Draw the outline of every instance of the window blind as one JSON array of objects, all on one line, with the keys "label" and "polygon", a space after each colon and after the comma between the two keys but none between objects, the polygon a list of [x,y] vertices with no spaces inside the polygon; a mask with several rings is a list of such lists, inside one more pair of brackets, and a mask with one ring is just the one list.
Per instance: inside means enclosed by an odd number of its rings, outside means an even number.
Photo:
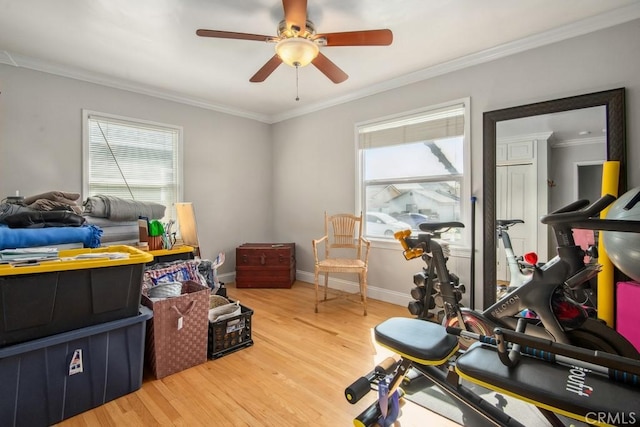
[{"label": "window blind", "polygon": [[171,214],[178,199],[179,171],[178,146],[180,138],[180,128],[156,125],[90,114],[87,121],[88,151],[87,186],[89,195],[102,194],[141,201],[161,203],[167,207],[166,216],[176,217]]},{"label": "window blind", "polygon": [[428,141],[464,135],[464,116],[465,112],[464,105],[460,104],[413,115],[400,120],[392,120],[359,127],[358,132],[358,139],[359,149],[374,148],[423,141]]}]

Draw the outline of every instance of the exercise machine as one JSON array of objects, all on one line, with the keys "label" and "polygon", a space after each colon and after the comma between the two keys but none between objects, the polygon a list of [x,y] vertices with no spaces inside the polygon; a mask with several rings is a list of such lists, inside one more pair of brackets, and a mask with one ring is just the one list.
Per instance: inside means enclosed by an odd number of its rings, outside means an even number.
[{"label": "exercise machine", "polygon": [[[468,310],[460,305],[461,291],[451,279],[441,247],[433,237],[440,230],[463,225],[456,222],[421,224],[418,237],[406,232],[395,233],[404,248],[405,259],[423,258],[427,266],[413,278],[416,287],[422,287],[424,310],[418,318],[391,318],[376,326],[374,335],[377,342],[395,353],[398,358],[355,382],[345,390],[345,396],[350,403],[358,402],[372,388],[378,390],[379,398],[354,420],[356,426],[390,425],[397,417],[401,385],[410,371],[425,377],[451,398],[461,410],[466,424],[476,426],[523,426],[520,422],[485,400],[464,383],[461,378],[534,404],[553,427],[564,425],[557,414],[599,425],[633,424],[640,420],[636,407],[640,394],[637,387],[640,383],[640,354],[625,338],[599,320],[588,317],[579,304],[567,297],[568,292],[592,278],[599,269],[595,264],[584,262],[584,251],[573,242],[572,228],[580,228],[640,233],[640,221],[602,220],[593,218],[616,198],[607,194],[592,204],[582,199],[541,218],[542,222],[552,227],[558,243],[557,256],[540,267],[535,261],[531,279],[482,312]],[[441,323],[428,313],[435,286],[443,301],[444,315]],[[537,319],[521,317],[521,310],[532,307],[540,313]],[[599,398],[585,401],[597,389]]]},{"label": "exercise machine", "polygon": [[517,224],[523,224],[524,220],[516,219],[502,220],[498,219],[496,222],[496,232],[497,240],[502,243],[506,259],[509,272],[509,284],[505,286],[498,285],[498,298],[520,286],[531,278],[533,271],[530,265],[524,265],[524,260],[522,256],[516,256],[512,246],[510,236],[508,232],[509,228]]},{"label": "exercise machine", "polygon": [[[411,293],[421,297],[423,310],[418,317],[485,335],[490,334],[497,327],[514,330],[525,309],[534,312],[536,317],[528,319],[527,333],[541,338],[640,359],[638,351],[622,336],[603,322],[590,316],[581,304],[572,299],[572,293],[597,275],[601,267],[595,263],[584,263],[585,251],[574,242],[572,228],[617,230],[640,233],[640,221],[617,221],[596,219],[597,215],[615,200],[615,196],[605,195],[592,204],[585,200],[574,202],[541,218],[542,222],[553,228],[558,246],[556,256],[542,265],[538,265],[535,259],[531,260],[533,272],[530,280],[505,295],[494,304],[483,311],[470,310],[460,304],[463,291],[447,268],[447,260],[438,241],[432,237],[444,229],[463,226],[460,222],[426,223],[420,224],[421,233],[413,237],[410,231],[400,231],[395,236],[404,248],[403,254],[407,260],[420,257],[426,265],[421,272],[414,275],[414,288]],[[429,312],[437,296],[441,301],[443,314],[441,319]],[[460,337],[462,349],[466,348],[465,337]]]},{"label": "exercise machine", "polygon": [[[356,403],[372,389],[378,390],[379,398],[354,419],[354,426],[365,427],[376,425],[389,426],[398,418],[403,379],[410,368],[441,388],[462,412],[463,425],[520,427],[526,425],[527,420],[518,420],[490,403],[467,384],[463,380],[534,405],[552,427],[565,426],[562,416],[599,426],[636,425],[640,420],[638,405],[640,397],[640,361],[624,357],[541,339],[520,332],[497,328],[492,335],[488,336],[417,319],[395,317],[387,320],[375,327],[374,334],[377,343],[393,351],[397,356],[384,361],[386,368],[373,370],[368,377],[362,377],[345,389],[345,396],[350,403]],[[465,352],[459,352],[457,335],[475,342]]]}]

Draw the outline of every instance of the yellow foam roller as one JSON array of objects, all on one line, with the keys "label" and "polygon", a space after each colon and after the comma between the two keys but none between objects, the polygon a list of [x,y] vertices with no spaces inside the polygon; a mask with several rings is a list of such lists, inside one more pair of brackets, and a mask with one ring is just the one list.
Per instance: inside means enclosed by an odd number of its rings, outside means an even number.
[{"label": "yellow foam roller", "polygon": [[[606,322],[608,326],[613,327],[615,315],[614,300],[614,267],[606,252],[602,238],[600,238],[598,245],[598,263],[602,265],[602,269],[598,275],[597,305],[598,311],[598,317]],[[620,161],[606,161],[603,165],[602,188],[602,195],[609,194],[618,196],[620,165]],[[605,219],[609,206],[601,212],[600,217]]]}]

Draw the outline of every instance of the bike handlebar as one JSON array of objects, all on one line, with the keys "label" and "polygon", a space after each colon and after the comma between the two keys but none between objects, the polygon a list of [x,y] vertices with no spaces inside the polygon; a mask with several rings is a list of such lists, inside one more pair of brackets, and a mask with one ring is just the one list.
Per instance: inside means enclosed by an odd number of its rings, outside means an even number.
[{"label": "bike handlebar", "polygon": [[570,225],[573,223],[582,222],[597,215],[604,209],[616,200],[615,196],[608,194],[606,194],[591,204],[587,206],[584,205],[585,200],[580,200],[572,203],[549,214],[542,216],[540,220],[541,223],[550,225],[557,224],[565,224]]},{"label": "bike handlebar", "polygon": [[640,203],[640,191],[622,208],[625,210],[629,210],[633,208],[639,201]]},{"label": "bike handlebar", "polygon": [[551,214],[552,214],[575,211],[579,209],[583,208],[589,205],[590,204],[589,200],[585,199],[581,199],[576,201],[575,201],[563,207],[551,212]]}]

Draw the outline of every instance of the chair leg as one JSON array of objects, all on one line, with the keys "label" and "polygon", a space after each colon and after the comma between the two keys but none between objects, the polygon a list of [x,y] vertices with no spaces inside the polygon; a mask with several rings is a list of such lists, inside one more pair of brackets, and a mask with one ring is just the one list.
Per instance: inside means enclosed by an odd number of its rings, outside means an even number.
[{"label": "chair leg", "polygon": [[324,274],[324,299],[326,302],[327,298],[328,282],[329,273],[325,271]]},{"label": "chair leg", "polygon": [[315,274],[314,282],[315,286],[315,313],[318,313],[319,292],[319,285],[318,281],[319,277],[319,272],[316,267]]},{"label": "chair leg", "polygon": [[361,283],[361,295],[362,301],[364,308],[364,316],[367,316],[367,272],[365,271],[360,275]]}]

